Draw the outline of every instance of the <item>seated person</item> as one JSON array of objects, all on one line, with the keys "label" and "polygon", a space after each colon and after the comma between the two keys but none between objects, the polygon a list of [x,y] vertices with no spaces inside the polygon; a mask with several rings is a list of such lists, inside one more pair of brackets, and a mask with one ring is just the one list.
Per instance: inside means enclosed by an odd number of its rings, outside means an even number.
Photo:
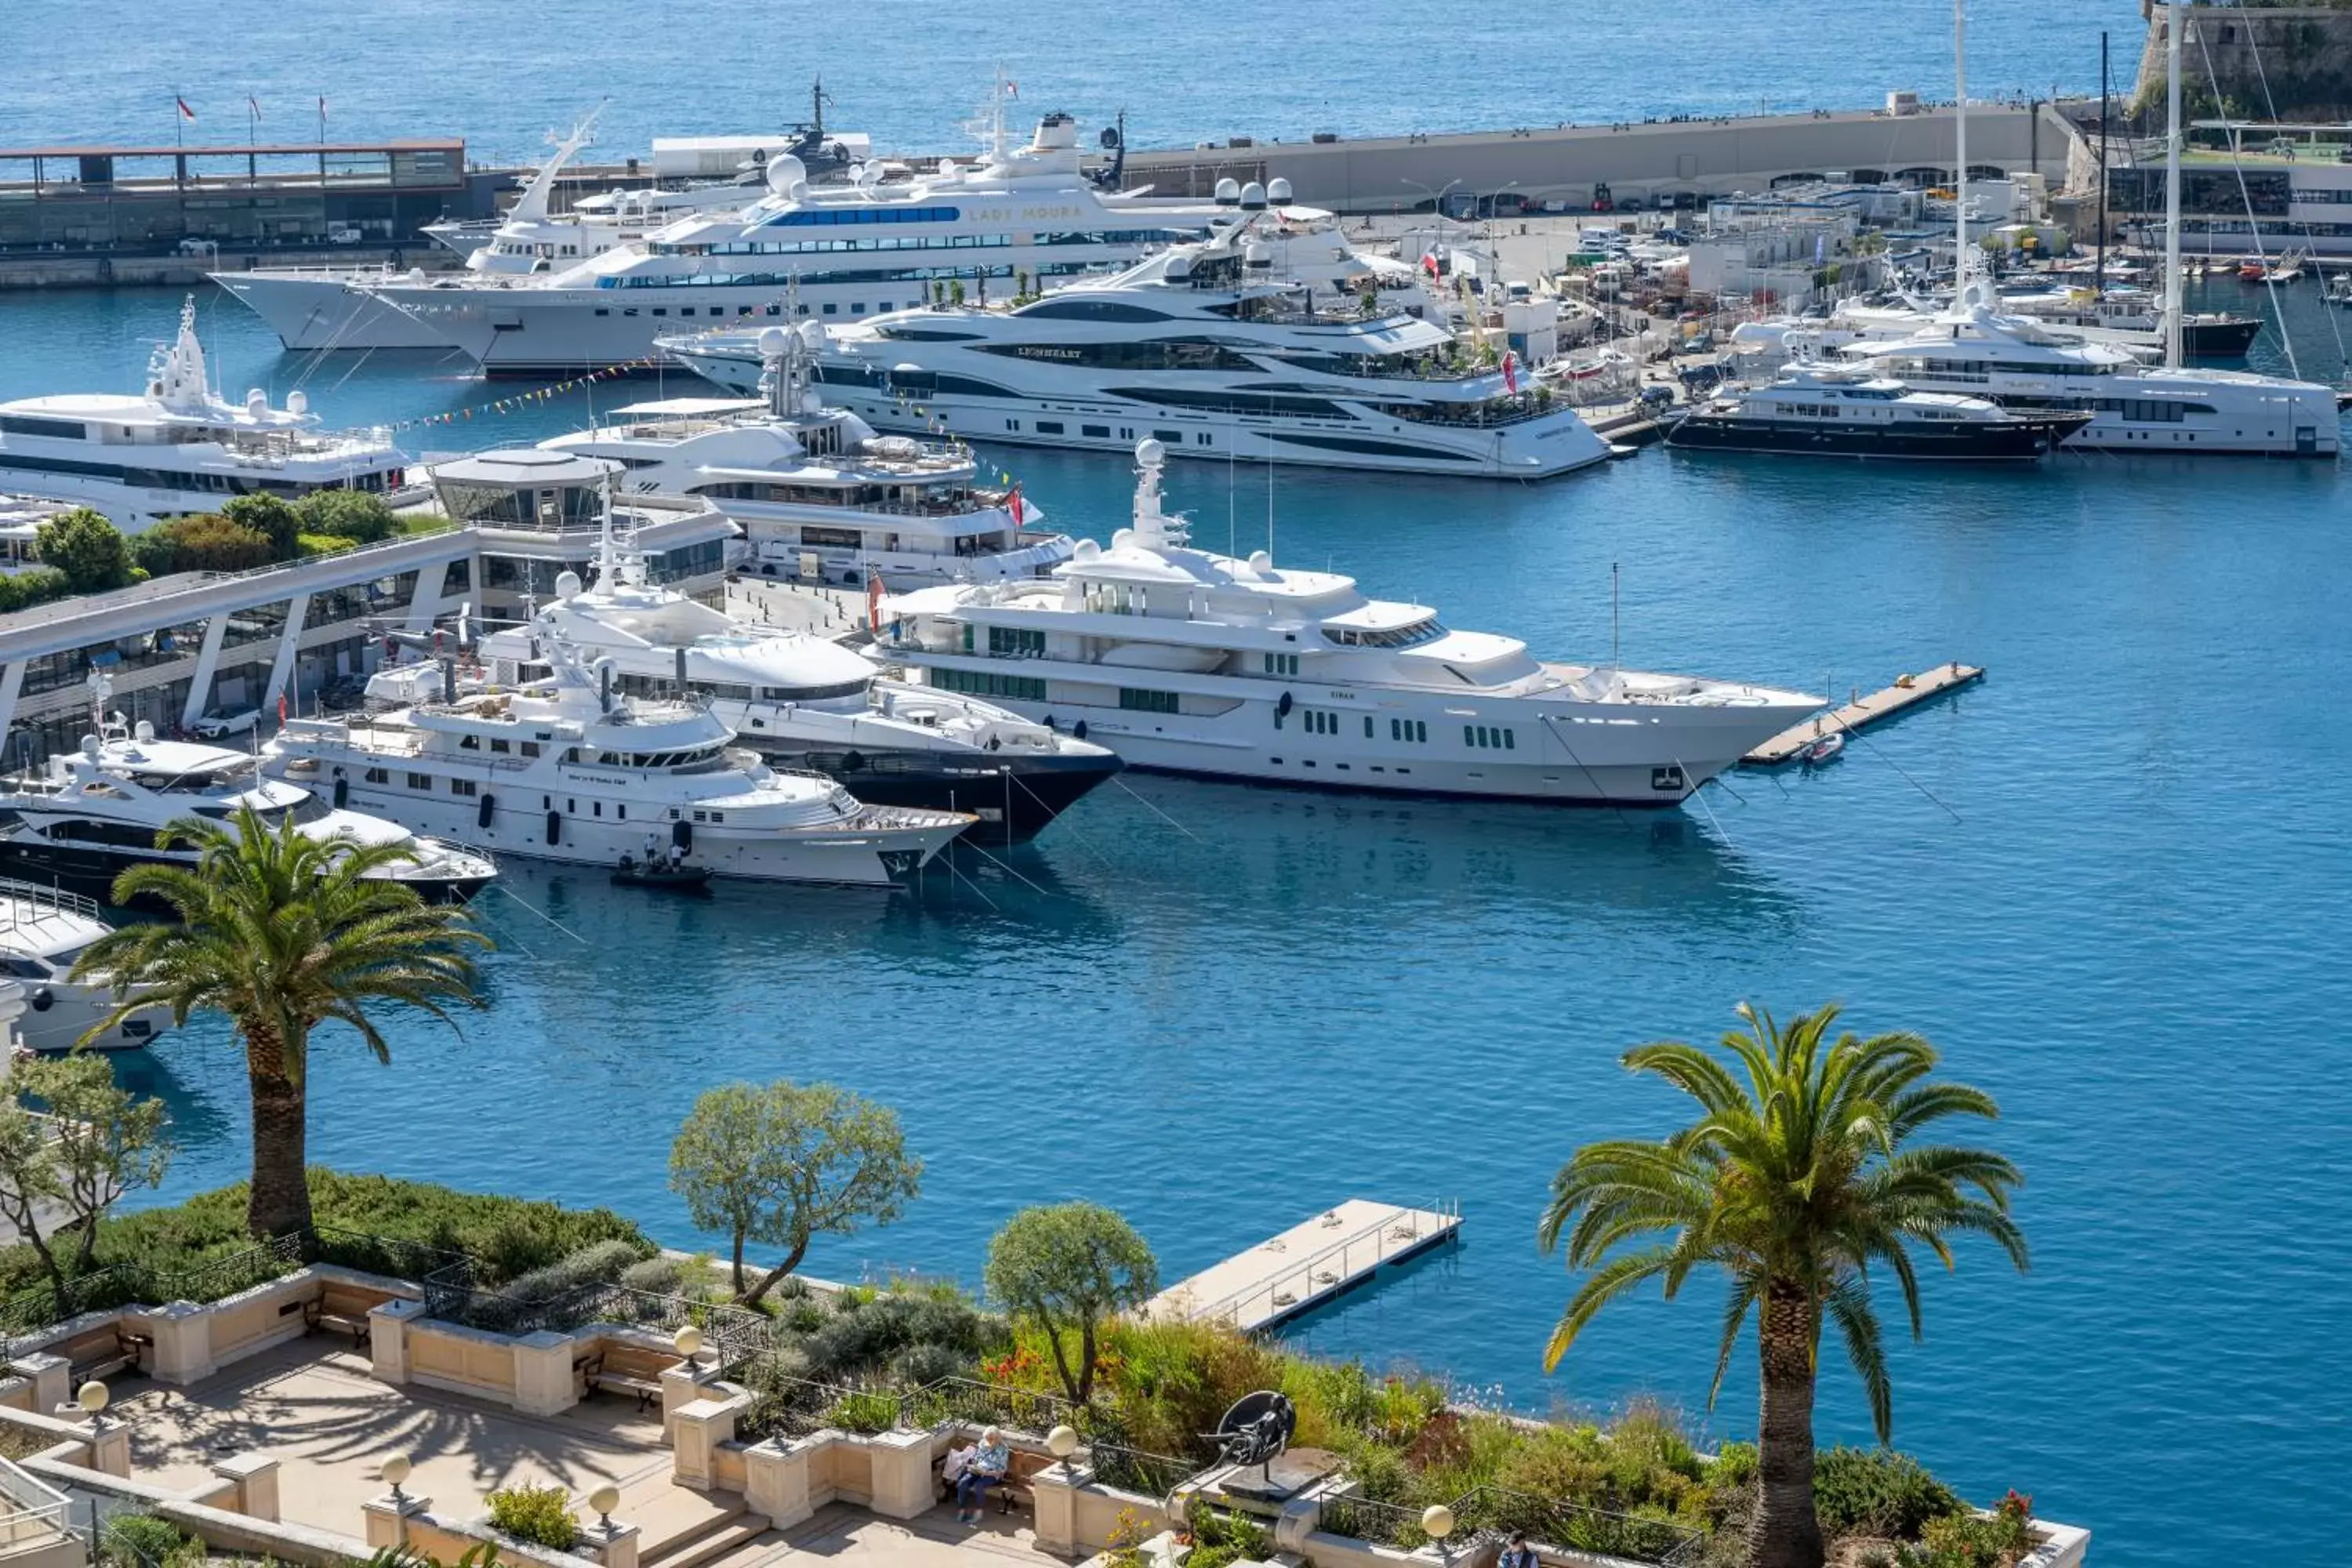
[{"label": "seated person", "polygon": [[999,1429],[992,1426],[984,1429],[978,1447],[957,1482],[958,1522],[979,1523],[986,1488],[1003,1482],[1010,1467],[1009,1448]]}]

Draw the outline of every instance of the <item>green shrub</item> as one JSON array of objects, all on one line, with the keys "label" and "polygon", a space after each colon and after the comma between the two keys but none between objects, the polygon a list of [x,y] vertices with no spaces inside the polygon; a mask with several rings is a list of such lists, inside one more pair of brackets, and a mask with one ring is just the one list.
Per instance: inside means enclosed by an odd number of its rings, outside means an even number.
[{"label": "green shrub", "polygon": [[677,1293],[684,1279],[684,1267],[675,1258],[663,1254],[632,1263],[620,1274],[619,1282],[629,1289],[658,1295],[673,1295]]},{"label": "green shrub", "polygon": [[568,1506],[567,1493],[561,1486],[535,1487],[527,1485],[500,1489],[487,1495],[490,1522],[495,1529],[513,1538],[563,1552],[571,1550],[578,1539],[578,1521]]},{"label": "green shrub", "polygon": [[306,558],[337,553],[357,547],[360,542],[348,536],[303,532],[298,538],[298,554]]},{"label": "green shrub", "polygon": [[34,548],[43,564],[60,573],[69,591],[78,595],[120,588],[130,583],[132,560],[126,538],[106,516],[88,507],[77,507],[38,525]]},{"label": "green shrub", "polygon": [[239,496],[225,504],[221,514],[233,523],[264,538],[268,543],[273,560],[283,561],[292,559],[297,552],[299,535],[306,530],[293,505],[279,496],[265,492]]},{"label": "green shrub", "polygon": [[1186,1568],[1226,1568],[1239,1561],[1270,1561],[1276,1546],[1269,1532],[1244,1515],[1215,1510],[1195,1497],[1186,1515],[1186,1525],[1194,1543],[1185,1559]]},{"label": "green shrub", "polygon": [[268,564],[278,558],[268,536],[217,514],[202,514],[162,522],[143,535],[138,564],[155,574],[172,572],[236,572]]},{"label": "green shrub", "polygon": [[1816,1510],[1825,1537],[1858,1534],[1901,1540],[1917,1540],[1927,1522],[1960,1509],[1962,1500],[1910,1456],[1889,1449],[1864,1449],[1839,1446],[1820,1453],[1815,1460],[1814,1489]]},{"label": "green shrub", "polygon": [[97,1556],[110,1568],[152,1568],[165,1562],[182,1548],[189,1538],[172,1522],[151,1514],[122,1513],[107,1520],[100,1534]]},{"label": "green shrub", "polygon": [[889,1375],[895,1384],[905,1390],[921,1388],[950,1377],[970,1377],[978,1370],[976,1358],[950,1345],[929,1342],[910,1345],[898,1352],[889,1365]]},{"label": "green shrub", "polygon": [[899,1410],[898,1400],[891,1394],[877,1390],[855,1390],[843,1394],[825,1413],[825,1424],[849,1432],[868,1435],[890,1430],[897,1425]]},{"label": "green shrub", "polygon": [[49,567],[36,567],[18,573],[0,575],[0,613],[7,613],[38,605],[66,595],[70,590],[65,574]]},{"label": "green shrub", "polygon": [[336,489],[315,490],[293,504],[302,532],[346,537],[362,543],[377,542],[399,531],[399,520],[379,495],[365,491]]},{"label": "green shrub", "polygon": [[622,1239],[595,1242],[555,1262],[517,1276],[498,1288],[494,1294],[477,1298],[467,1317],[473,1326],[499,1332],[509,1329],[531,1309],[590,1285],[616,1283],[626,1270],[645,1258],[647,1248]]},{"label": "green shrub", "polygon": [[965,1301],[941,1300],[929,1294],[884,1293],[831,1318],[806,1332],[801,1345],[816,1379],[845,1384],[860,1381],[883,1372],[902,1354],[916,1346],[940,1346],[968,1364],[1011,1340],[1002,1321],[982,1312]]}]

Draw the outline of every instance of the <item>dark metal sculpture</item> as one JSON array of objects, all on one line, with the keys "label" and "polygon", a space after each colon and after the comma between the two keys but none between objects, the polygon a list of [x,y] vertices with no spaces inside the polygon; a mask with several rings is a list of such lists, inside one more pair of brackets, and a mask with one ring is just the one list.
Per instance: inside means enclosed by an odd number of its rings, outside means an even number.
[{"label": "dark metal sculpture", "polygon": [[1259,1464],[1265,1468],[1264,1479],[1271,1486],[1271,1462],[1286,1450],[1296,1427],[1296,1410],[1287,1397],[1279,1392],[1263,1390],[1245,1394],[1223,1415],[1215,1432],[1206,1436],[1218,1446],[1222,1461],[1234,1465]]}]

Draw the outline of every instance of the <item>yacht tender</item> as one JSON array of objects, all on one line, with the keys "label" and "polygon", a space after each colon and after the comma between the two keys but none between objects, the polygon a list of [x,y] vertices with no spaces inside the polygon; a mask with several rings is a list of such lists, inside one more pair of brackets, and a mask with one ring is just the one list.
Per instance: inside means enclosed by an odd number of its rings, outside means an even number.
[{"label": "yacht tender", "polygon": [[1192,548],[1181,519],[1160,510],[1161,443],[1141,441],[1133,523],[1104,548],[1087,540],[1052,581],[937,587],[893,598],[876,656],[915,667],[943,689],[973,691],[1112,746],[1132,767],[1360,791],[1518,798],[1566,804],[1672,805],[1759,743],[1822,706],[1822,699],[1792,691],[1689,677],[1539,662],[1514,637],[1447,629],[1428,606],[1367,599],[1349,576],[1277,568],[1264,551],[1244,561]]}]

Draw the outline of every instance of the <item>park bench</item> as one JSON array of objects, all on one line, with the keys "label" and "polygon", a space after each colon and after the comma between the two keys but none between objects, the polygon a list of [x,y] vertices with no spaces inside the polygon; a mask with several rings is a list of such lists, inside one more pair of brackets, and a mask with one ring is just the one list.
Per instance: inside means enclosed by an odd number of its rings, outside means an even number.
[{"label": "park bench", "polygon": [[396,1299],[392,1292],[330,1281],[320,1297],[304,1303],[303,1311],[306,1336],[326,1328],[352,1334],[355,1350],[367,1348],[372,1333],[371,1313],[374,1308]]}]

